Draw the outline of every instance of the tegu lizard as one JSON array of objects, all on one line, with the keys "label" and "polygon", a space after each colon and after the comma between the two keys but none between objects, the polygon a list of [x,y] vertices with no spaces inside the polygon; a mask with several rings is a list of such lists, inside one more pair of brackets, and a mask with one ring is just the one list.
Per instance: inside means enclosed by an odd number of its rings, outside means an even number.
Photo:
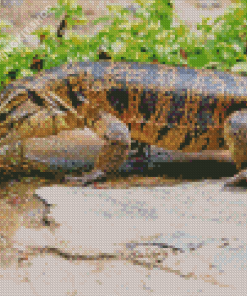
[{"label": "tegu lizard", "polygon": [[[87,127],[91,129],[105,141],[92,171],[79,180],[84,183],[103,176],[108,172],[115,172],[125,160],[130,150],[132,139],[141,143],[166,149],[201,155],[201,151],[214,151],[217,159],[217,150],[229,150],[238,170],[243,170],[227,183],[232,184],[247,174],[246,166],[247,160],[247,136],[247,78],[239,75],[212,70],[197,70],[190,68],[131,62],[101,62],[81,62],[69,64],[43,71],[39,74],[10,83],[1,94],[0,119],[0,144],[1,150],[0,163],[3,168],[25,165],[35,165],[42,170],[45,165],[37,160],[30,159],[26,153],[30,139],[46,137],[57,134],[61,131]],[[57,150],[61,149],[58,144]]]}]

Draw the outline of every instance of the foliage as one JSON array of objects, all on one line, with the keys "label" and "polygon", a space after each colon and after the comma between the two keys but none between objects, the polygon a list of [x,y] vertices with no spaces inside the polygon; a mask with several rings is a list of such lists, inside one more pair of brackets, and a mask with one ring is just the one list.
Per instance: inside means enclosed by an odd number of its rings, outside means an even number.
[{"label": "foliage", "polygon": [[173,25],[173,7],[172,0],[136,0],[136,6],[132,10],[116,5],[108,5],[109,15],[98,19],[93,22],[95,26],[99,23],[106,23],[104,29],[94,36],[79,36],[74,34],[73,29],[74,25],[84,25],[88,22],[81,7],[77,5],[75,0],[58,0],[56,7],[50,9],[50,13],[54,13],[56,19],[60,20],[59,29],[52,27],[40,28],[32,33],[40,39],[40,45],[34,49],[26,47],[20,42],[10,50],[6,51],[6,45],[10,38],[1,32],[1,28],[9,24],[0,22],[0,53],[5,52],[4,59],[0,59],[0,80],[2,85],[8,83],[11,79],[33,74],[39,70],[31,68],[34,57],[43,61],[43,68],[47,69],[70,61],[95,61],[99,59],[99,50],[106,52],[115,61],[155,62],[168,64],[185,65],[200,68],[214,68],[224,70],[246,71],[247,26],[246,21],[246,0],[232,5],[224,16],[220,16],[211,25],[209,19],[204,19],[202,23],[198,25],[198,34],[192,33],[184,24]]}]

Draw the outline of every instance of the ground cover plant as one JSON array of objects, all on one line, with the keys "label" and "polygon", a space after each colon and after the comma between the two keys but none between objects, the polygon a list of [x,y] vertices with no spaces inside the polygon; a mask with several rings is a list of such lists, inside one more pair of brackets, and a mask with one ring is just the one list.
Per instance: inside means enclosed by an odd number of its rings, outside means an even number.
[{"label": "ground cover plant", "polygon": [[209,19],[205,19],[198,26],[198,34],[191,32],[189,28],[181,22],[178,26],[173,24],[174,13],[172,0],[137,0],[131,10],[118,5],[108,5],[109,14],[94,21],[93,26],[101,22],[105,23],[105,28],[93,36],[80,36],[72,31],[75,26],[87,24],[88,20],[85,16],[82,8],[73,0],[58,0],[57,5],[49,10],[48,13],[53,13],[58,22],[56,27],[42,27],[29,34],[38,36],[40,43],[36,48],[30,48],[26,46],[19,40],[14,47],[9,46],[14,38],[3,33],[1,29],[11,25],[7,22],[1,21],[0,26],[0,52],[4,58],[0,59],[0,79],[1,83],[0,90],[13,79],[32,75],[43,69],[47,69],[67,62],[78,61],[96,61],[102,58],[110,58],[114,61],[128,61],[149,62],[204,68],[236,71],[246,74],[247,35],[246,6],[246,0],[238,1],[232,5],[224,15],[219,17],[210,25]]}]

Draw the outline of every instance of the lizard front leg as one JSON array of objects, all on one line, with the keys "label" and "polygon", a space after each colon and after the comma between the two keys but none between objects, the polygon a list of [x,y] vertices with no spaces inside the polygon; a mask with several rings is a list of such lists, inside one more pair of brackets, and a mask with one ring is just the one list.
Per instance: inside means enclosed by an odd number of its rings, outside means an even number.
[{"label": "lizard front leg", "polygon": [[[64,103],[59,97],[52,93],[43,92],[39,90],[34,91],[48,103],[48,110],[44,107],[34,110],[34,113],[31,112],[23,122],[19,121],[23,116],[19,114],[15,117],[16,125],[0,142],[3,149],[3,158],[9,163],[9,168],[16,164],[20,164],[24,161],[28,163],[27,167],[31,166],[36,169],[43,171],[49,170],[49,166],[41,161],[33,159],[29,156],[30,141],[40,138],[46,138],[53,135],[57,135],[61,130],[72,130],[86,126],[93,129],[106,143],[103,147],[94,166],[94,170],[90,173],[85,175],[79,179],[80,183],[86,183],[105,175],[107,172],[111,172],[117,170],[119,166],[123,163],[128,153],[131,141],[129,132],[127,126],[115,117],[109,114],[100,111],[89,104],[88,109],[84,106],[85,111],[79,114]],[[68,110],[64,111],[60,111],[59,105]],[[78,180],[74,178],[66,178],[69,180]],[[12,159],[15,162],[12,164]],[[85,118],[83,114],[87,115]]]},{"label": "lizard front leg", "polygon": [[106,143],[101,150],[99,155],[95,163],[94,168],[90,173],[84,174],[82,178],[70,177],[66,177],[66,181],[72,181],[80,182],[82,185],[104,176],[109,172],[116,172],[120,165],[125,161],[129,151],[131,143],[131,139],[129,131],[126,125],[114,116],[111,115],[105,112],[101,112],[97,120],[93,125],[92,128],[96,134],[106,142]]},{"label": "lizard front leg", "polygon": [[247,180],[247,122],[247,110],[240,110],[242,111],[237,111],[232,114],[225,122],[224,127],[224,136],[230,150],[232,158],[236,164],[237,170],[241,170],[238,174],[226,181],[225,186],[230,186],[235,185],[244,179]]}]

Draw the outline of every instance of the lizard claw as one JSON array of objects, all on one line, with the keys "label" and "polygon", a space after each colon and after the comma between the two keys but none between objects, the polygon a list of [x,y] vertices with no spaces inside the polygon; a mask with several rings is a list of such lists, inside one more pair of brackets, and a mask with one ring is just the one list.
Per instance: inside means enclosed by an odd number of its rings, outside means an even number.
[{"label": "lizard claw", "polygon": [[224,187],[232,187],[238,185],[239,182],[240,184],[240,182],[245,180],[247,183],[247,169],[246,169],[244,170],[243,170],[238,174],[231,178],[230,178],[225,182]]},{"label": "lizard claw", "polygon": [[65,176],[65,183],[70,183],[72,184],[77,183],[81,185],[81,186],[85,186],[88,184],[86,183],[90,183],[85,179],[87,178],[79,177]]},{"label": "lizard claw", "polygon": [[94,171],[84,175],[83,177],[79,177],[65,176],[65,182],[68,183],[78,183],[82,186],[84,187],[91,183],[97,179],[102,177],[106,174],[105,173],[99,170],[98,171]]}]

